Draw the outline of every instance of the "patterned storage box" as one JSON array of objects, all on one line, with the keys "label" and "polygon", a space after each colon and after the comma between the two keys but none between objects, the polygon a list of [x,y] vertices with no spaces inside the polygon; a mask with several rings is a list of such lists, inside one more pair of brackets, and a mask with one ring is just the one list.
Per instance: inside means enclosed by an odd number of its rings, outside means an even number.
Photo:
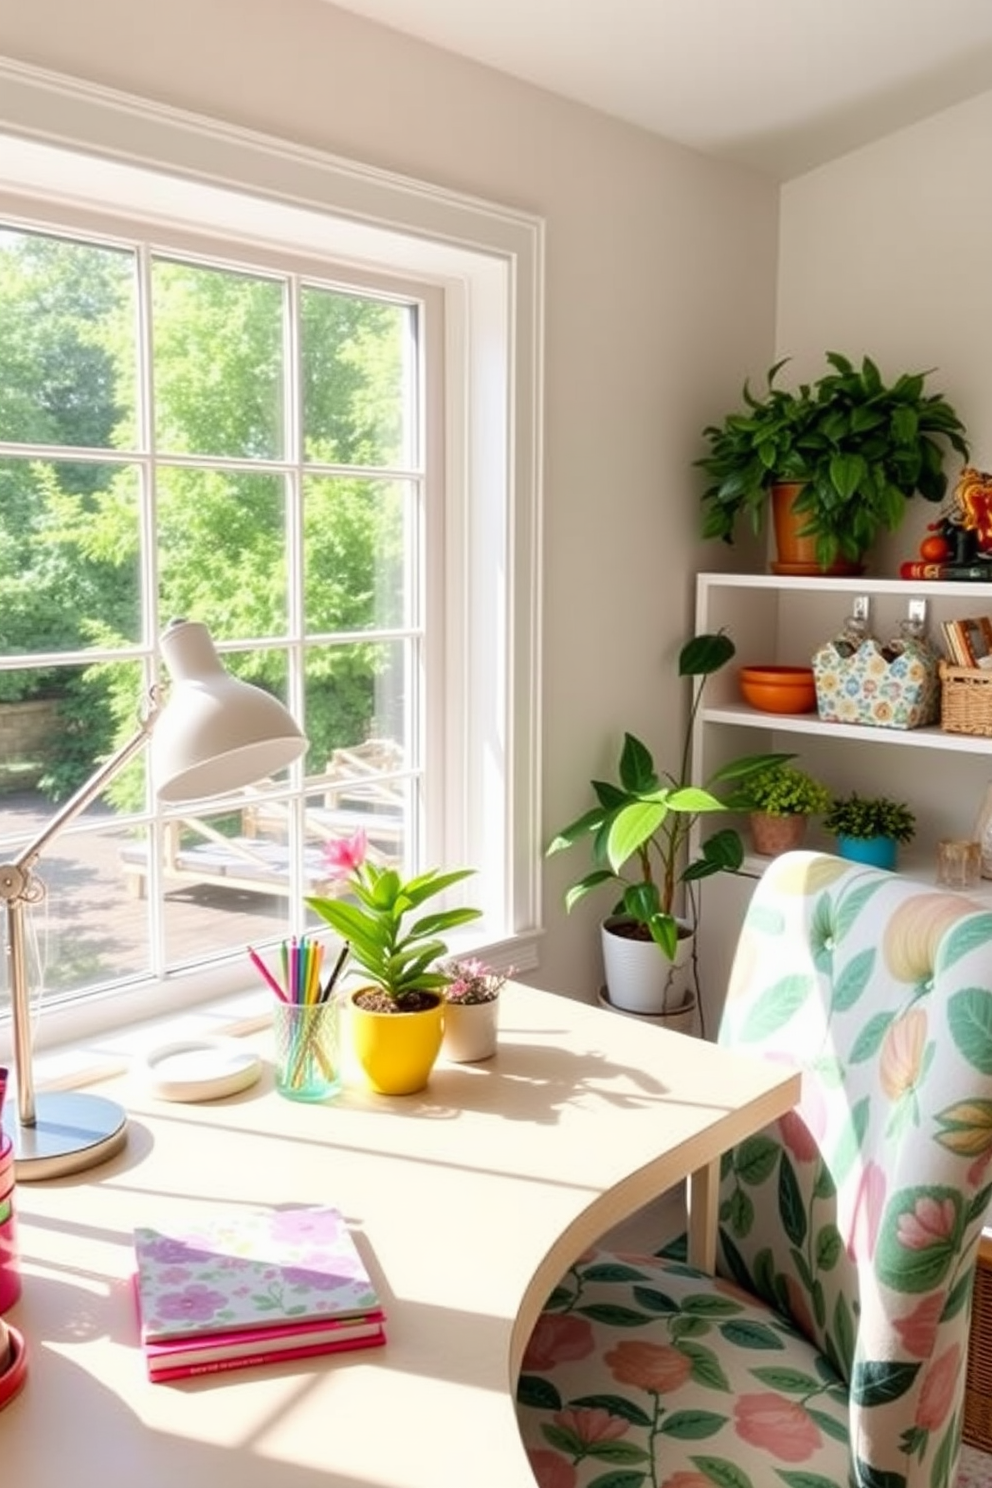
[{"label": "patterned storage box", "polygon": [[831,640],[818,649],[812,658],[819,715],[823,720],[908,730],[935,722],[941,705],[937,657],[922,640],[906,639],[884,648],[875,639],[867,638],[851,651],[843,641]]}]

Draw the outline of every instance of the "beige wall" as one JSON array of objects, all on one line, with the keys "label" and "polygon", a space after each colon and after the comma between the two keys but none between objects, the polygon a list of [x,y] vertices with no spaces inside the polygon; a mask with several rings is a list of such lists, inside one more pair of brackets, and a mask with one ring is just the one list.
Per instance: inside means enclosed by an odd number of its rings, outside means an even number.
[{"label": "beige wall", "polygon": [[[691,622],[693,576],[698,567],[725,564],[727,553],[697,546],[698,482],[690,467],[704,422],[721,414],[745,373],[765,368],[773,348],[778,192],[770,182],[703,157],[311,0],[0,0],[0,50],[8,56],[262,130],[365,162],[541,214],[547,223],[544,737],[545,837],[586,805],[587,780],[609,768],[626,728],[652,741],[663,764],[674,751],[684,699],[672,684],[672,659]],[[555,989],[591,996],[600,977],[595,905],[566,923],[559,904],[570,865],[558,859],[546,871],[541,983]]]},{"label": "beige wall", "polygon": [[[823,350],[838,350],[858,359],[868,352],[889,379],[904,371],[935,369],[927,385],[946,394],[968,427],[974,462],[987,469],[992,463],[992,207],[985,184],[992,131],[992,93],[985,94],[788,183],[782,191],[777,326],[778,355],[794,355],[796,373],[815,377],[824,367]],[[918,497],[905,526],[886,548],[888,572],[899,557],[916,557],[917,539],[935,509]],[[953,454],[945,466],[953,480],[962,462]]]}]

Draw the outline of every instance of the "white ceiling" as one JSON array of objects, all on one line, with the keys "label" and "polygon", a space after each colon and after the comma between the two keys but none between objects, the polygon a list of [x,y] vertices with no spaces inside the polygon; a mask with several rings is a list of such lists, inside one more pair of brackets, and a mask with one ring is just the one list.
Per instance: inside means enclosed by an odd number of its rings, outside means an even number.
[{"label": "white ceiling", "polygon": [[341,8],[412,35],[701,150],[785,179],[992,87],[992,0],[333,0]]}]

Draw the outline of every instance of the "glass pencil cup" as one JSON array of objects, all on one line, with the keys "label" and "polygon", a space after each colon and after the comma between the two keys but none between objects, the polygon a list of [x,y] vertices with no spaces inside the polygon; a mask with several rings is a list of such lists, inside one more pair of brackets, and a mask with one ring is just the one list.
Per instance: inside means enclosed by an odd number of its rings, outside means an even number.
[{"label": "glass pencil cup", "polygon": [[314,1102],[321,1101],[337,1092],[340,1086],[339,1035],[339,1016],[337,1000],[332,998],[326,1002],[310,1004],[276,1002],[273,1008],[273,1034],[276,1090],[289,1099]]}]

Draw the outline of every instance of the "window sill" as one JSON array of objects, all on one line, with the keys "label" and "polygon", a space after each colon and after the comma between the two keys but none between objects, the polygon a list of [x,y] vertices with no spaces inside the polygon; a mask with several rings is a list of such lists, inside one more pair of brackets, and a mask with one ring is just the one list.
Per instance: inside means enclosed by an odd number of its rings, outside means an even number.
[{"label": "window sill", "polygon": [[[150,1051],[166,1043],[206,1037],[238,1037],[252,1033],[270,1023],[272,996],[262,988],[248,986],[244,989],[155,1017],[129,1023],[73,1045],[60,1045],[35,1054],[33,1068],[36,1090],[70,1090],[123,1075],[145,1058]],[[533,933],[493,945],[460,947],[452,941],[451,954],[477,955],[496,969],[522,974],[538,968],[538,935]],[[13,1087],[9,1098],[17,1098]]]}]

